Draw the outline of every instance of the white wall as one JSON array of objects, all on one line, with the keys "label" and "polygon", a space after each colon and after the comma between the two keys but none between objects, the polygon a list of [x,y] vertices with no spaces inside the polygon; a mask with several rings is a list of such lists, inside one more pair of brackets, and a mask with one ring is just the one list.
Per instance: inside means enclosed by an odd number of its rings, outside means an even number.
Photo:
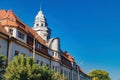
[{"label": "white wall", "polygon": [[11,42],[10,45],[10,49],[11,47],[10,52],[10,57],[9,55],[10,60],[10,62],[13,58],[16,50],[20,52],[18,53],[25,53],[26,56],[32,56],[32,55],[29,49],[26,48],[14,42]]},{"label": "white wall", "polygon": [[[50,66],[50,60],[41,56],[37,54],[35,54],[35,61],[38,60],[40,61],[38,62],[43,62],[43,65],[49,64]],[[41,54],[42,54],[42,53],[41,52]]]},{"label": "white wall", "polygon": [[53,65],[54,67],[54,71],[56,66],[57,68],[56,72],[57,71],[60,72],[60,63],[55,61],[51,61],[51,67],[53,70]]},{"label": "white wall", "polygon": [[[66,66],[61,66],[61,68],[63,71],[64,76],[68,79],[66,80],[70,80],[69,77],[71,77],[71,74],[68,74],[72,72],[71,71],[70,69],[65,67]],[[67,71],[67,75],[66,73]]]},{"label": "white wall", "polygon": [[0,53],[1,53],[5,56],[7,57],[7,41],[1,38],[0,39],[0,44],[1,48],[0,49]]},{"label": "white wall", "polygon": [[78,80],[78,72],[74,70],[72,70],[73,72],[72,76],[73,74],[73,80]]}]

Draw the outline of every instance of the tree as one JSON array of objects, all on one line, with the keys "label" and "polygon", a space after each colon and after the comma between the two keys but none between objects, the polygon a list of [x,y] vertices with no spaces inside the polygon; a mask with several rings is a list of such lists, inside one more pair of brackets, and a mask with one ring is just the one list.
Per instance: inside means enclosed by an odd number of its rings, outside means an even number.
[{"label": "tree", "polygon": [[111,80],[109,76],[109,73],[105,71],[101,70],[93,70],[88,74],[91,78],[91,80]]},{"label": "tree", "polygon": [[6,80],[40,80],[40,76],[41,76],[40,72],[40,68],[39,65],[34,62],[34,60],[30,57],[26,58],[24,55],[17,55],[19,56],[15,56],[13,60],[9,63],[7,68],[6,69],[5,75],[4,75]]},{"label": "tree", "polygon": [[29,57],[27,58],[23,55],[17,55],[19,56],[15,56],[13,60],[9,63],[7,68],[6,69],[5,75],[4,75],[6,80],[59,80],[57,79],[62,80],[66,80],[64,76],[59,73],[52,70],[49,66],[45,65],[40,67],[37,63],[34,62],[33,58]]},{"label": "tree", "polygon": [[2,77],[5,71],[5,66],[6,68],[5,61],[6,60],[4,56],[0,54],[0,80],[2,80]]},{"label": "tree", "polygon": [[53,77],[53,80],[67,80],[67,79],[64,75],[57,72],[55,72],[52,77]]},{"label": "tree", "polygon": [[45,65],[40,67],[40,71],[41,75],[40,80],[53,80],[52,77],[52,76],[54,73],[55,72],[51,70],[49,66]]},{"label": "tree", "polygon": [[58,72],[53,71],[49,66],[46,65],[41,67],[40,68],[41,77],[40,80],[68,80],[63,76],[65,75],[63,75]]}]

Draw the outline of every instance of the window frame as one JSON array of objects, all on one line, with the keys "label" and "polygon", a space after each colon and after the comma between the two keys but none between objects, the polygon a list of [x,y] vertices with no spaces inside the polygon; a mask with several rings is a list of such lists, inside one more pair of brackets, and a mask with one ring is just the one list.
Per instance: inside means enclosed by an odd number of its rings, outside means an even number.
[{"label": "window frame", "polygon": [[18,38],[22,39],[23,41],[25,38],[25,34],[23,32],[19,31],[18,32]]},{"label": "window frame", "polygon": [[13,29],[9,29],[9,32],[12,36],[13,34]]}]

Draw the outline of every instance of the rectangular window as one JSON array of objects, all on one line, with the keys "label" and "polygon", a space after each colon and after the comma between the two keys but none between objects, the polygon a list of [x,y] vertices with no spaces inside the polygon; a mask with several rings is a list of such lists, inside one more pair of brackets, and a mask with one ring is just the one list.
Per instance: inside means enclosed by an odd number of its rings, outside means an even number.
[{"label": "rectangular window", "polygon": [[61,68],[61,74],[63,74],[63,70]]},{"label": "rectangular window", "polygon": [[9,32],[12,36],[13,34],[13,29],[9,29]]},{"label": "rectangular window", "polygon": [[39,64],[39,60],[36,60],[36,63]]},{"label": "rectangular window", "polygon": [[41,49],[41,46],[39,42],[36,42],[36,47],[39,49]]},{"label": "rectangular window", "polygon": [[56,58],[57,56],[58,58],[58,53],[56,52],[54,52]]},{"label": "rectangular window", "polygon": [[24,40],[24,36],[25,36],[22,32],[18,31],[18,37]]},{"label": "rectangular window", "polygon": [[54,71],[54,66],[52,67],[53,69]]},{"label": "rectangular window", "polygon": [[44,65],[43,64],[43,62],[41,60],[40,66]]},{"label": "rectangular window", "polygon": [[[69,80],[71,79],[71,76],[69,71]],[[81,80],[81,79],[80,78],[80,80]]]},{"label": "rectangular window", "polygon": [[14,56],[17,56],[19,53],[19,51],[15,50],[15,52]]}]

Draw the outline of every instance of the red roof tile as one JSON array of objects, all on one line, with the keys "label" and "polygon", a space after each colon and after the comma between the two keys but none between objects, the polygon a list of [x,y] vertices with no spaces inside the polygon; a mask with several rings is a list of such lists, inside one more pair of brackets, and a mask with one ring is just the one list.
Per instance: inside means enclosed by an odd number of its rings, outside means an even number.
[{"label": "red roof tile", "polygon": [[67,51],[62,54],[62,55],[67,58],[70,62],[74,62],[74,60],[72,56],[67,52]]},{"label": "red roof tile", "polygon": [[0,32],[1,32],[6,35],[9,36],[9,34],[3,27],[2,28],[0,24]]}]

